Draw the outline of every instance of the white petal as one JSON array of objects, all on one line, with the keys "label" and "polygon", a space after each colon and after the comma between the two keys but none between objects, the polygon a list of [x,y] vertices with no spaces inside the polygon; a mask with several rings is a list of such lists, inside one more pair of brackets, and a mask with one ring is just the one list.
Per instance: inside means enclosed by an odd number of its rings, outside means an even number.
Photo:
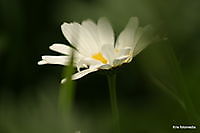
[{"label": "white petal", "polygon": [[98,34],[102,45],[107,44],[113,45],[114,47],[114,33],[111,25],[107,19],[105,18],[100,18],[98,21],[97,28],[98,26]]},{"label": "white petal", "polygon": [[80,78],[92,72],[94,72],[100,69],[102,68],[100,67],[102,67],[106,64],[98,64],[94,65],[91,65],[89,68],[78,72],[73,75],[72,76],[72,80],[75,80]]},{"label": "white petal", "polygon": [[81,59],[80,60],[78,63],[80,64],[84,64],[89,66],[92,65],[98,65],[102,64],[100,61],[87,57],[84,58],[84,57]]},{"label": "white petal", "polygon": [[61,53],[61,54],[70,55],[72,51],[72,48],[66,45],[62,44],[56,44],[58,43],[51,45],[49,48],[54,51]]},{"label": "white petal", "polygon": [[81,54],[86,56],[90,56],[94,53],[98,52],[99,50],[95,41],[93,37],[88,30],[84,28],[84,27],[77,23],[64,23],[61,27],[63,33],[67,40],[78,50]]},{"label": "white petal", "polygon": [[102,51],[103,55],[109,62],[109,64],[112,64],[115,57],[114,48],[114,46],[112,45],[106,44],[102,46]]},{"label": "white petal", "polygon": [[134,48],[135,46],[134,40],[135,40],[134,36],[135,36],[137,28],[138,28],[139,22],[137,17],[134,17],[130,18],[130,19],[126,27],[125,28],[120,34],[117,40],[116,44],[116,48],[120,49],[126,47],[130,47]]},{"label": "white petal", "polygon": [[124,47],[126,48],[119,49],[115,49],[115,52],[116,56],[114,57],[119,58],[122,56],[126,56],[131,54],[132,50],[132,48],[130,47]]},{"label": "white petal", "polygon": [[[87,69],[80,71],[72,75],[72,80],[76,80],[83,77],[88,74],[96,71],[100,69],[102,69],[100,68],[106,66],[103,64],[101,65],[97,65],[91,66]],[[61,83],[64,83],[68,80],[65,78],[61,80]]]},{"label": "white petal", "polygon": [[138,27],[137,31],[136,32],[134,43],[137,43],[141,37],[143,33],[144,29],[143,27]]},{"label": "white petal", "polygon": [[111,66],[113,65],[108,64],[104,64],[100,66],[99,65],[99,69],[102,69],[107,70],[113,67]]},{"label": "white petal", "polygon": [[90,66],[102,65],[102,63],[100,61],[92,59],[93,58],[86,57],[81,58],[78,62],[77,60],[76,66],[78,71],[80,71],[80,68],[86,68]]},{"label": "white petal", "polygon": [[63,44],[54,44],[49,47],[49,48],[54,51],[64,54],[70,56],[67,58],[71,58],[71,55],[73,51],[74,56],[73,60],[74,58],[74,62],[78,62],[76,61],[83,57],[80,53],[71,47]]},{"label": "white petal", "polygon": [[82,22],[82,26],[87,29],[90,33],[92,37],[93,37],[96,42],[97,46],[99,49],[100,51],[101,49],[101,43],[98,35],[97,26],[92,20],[88,19],[89,20],[86,20]]},{"label": "white petal", "polygon": [[128,63],[125,61],[127,60],[131,57],[129,56],[122,56],[118,58],[116,58],[113,62],[113,66],[115,66],[115,67],[120,65],[124,63]]},{"label": "white petal", "polygon": [[65,78],[61,80],[61,84],[63,84],[68,80]]},{"label": "white petal", "polygon": [[76,73],[73,75],[72,76],[72,80],[75,80],[81,78],[86,75],[90,73],[94,72],[98,70],[97,68],[88,68],[90,69],[86,69]]},{"label": "white petal", "polygon": [[121,50],[120,52],[122,57],[123,56],[129,55],[132,49],[131,47],[127,47],[122,49]]},{"label": "white petal", "polygon": [[44,60],[40,60],[42,61],[38,61],[38,65],[41,65],[48,64],[48,62]]},{"label": "white petal", "polygon": [[138,42],[137,42],[136,46],[133,51],[133,56],[136,56],[138,54],[151,43],[154,38],[153,35],[153,28],[149,25],[145,27],[144,28],[144,29],[139,31],[138,34],[139,37],[136,38],[138,38]]},{"label": "white petal", "polygon": [[70,59],[68,56],[42,56],[43,61],[38,63],[43,64],[41,63],[45,64],[43,63],[48,64],[52,64],[67,65],[69,63]]}]

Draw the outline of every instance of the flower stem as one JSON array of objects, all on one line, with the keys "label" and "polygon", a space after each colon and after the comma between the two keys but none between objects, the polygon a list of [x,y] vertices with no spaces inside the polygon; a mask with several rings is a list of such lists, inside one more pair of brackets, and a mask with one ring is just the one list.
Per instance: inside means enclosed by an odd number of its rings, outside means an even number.
[{"label": "flower stem", "polygon": [[114,133],[120,133],[120,129],[119,118],[119,114],[117,102],[116,89],[116,74],[110,73],[112,74],[108,74],[107,76],[109,88],[110,96],[111,107],[112,111],[112,115],[113,123]]}]

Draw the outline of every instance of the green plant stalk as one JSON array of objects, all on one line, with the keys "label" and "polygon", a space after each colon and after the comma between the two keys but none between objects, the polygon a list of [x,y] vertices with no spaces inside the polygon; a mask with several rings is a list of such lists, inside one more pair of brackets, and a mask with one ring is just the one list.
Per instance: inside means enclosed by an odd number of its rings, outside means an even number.
[{"label": "green plant stalk", "polygon": [[74,83],[71,83],[70,87],[69,88],[66,84],[70,82],[66,82],[66,83],[63,84],[65,85],[61,85],[59,95],[59,101],[58,105],[59,103],[59,108],[62,112],[63,113],[69,114],[71,111],[73,106],[74,98],[74,91],[75,93],[74,88]]},{"label": "green plant stalk", "polygon": [[119,114],[117,102],[116,89],[116,75],[115,73],[111,73],[110,75],[110,72],[107,76],[109,88],[110,96],[111,107],[112,111],[112,115],[113,123],[114,133],[120,133],[120,129],[119,118]]},{"label": "green plant stalk", "polygon": [[174,65],[177,72],[178,77],[180,81],[180,87],[182,90],[182,99],[185,105],[185,108],[184,108],[187,114],[190,121],[200,120],[199,119],[199,115],[198,115],[194,106],[191,98],[189,94],[189,91],[186,85],[185,84],[185,83],[182,73],[180,69],[180,66],[178,62],[175,54],[172,48],[168,49],[170,50],[171,56],[172,61],[174,61]]},{"label": "green plant stalk", "polygon": [[58,107],[59,109],[64,115],[69,116],[70,116],[71,111],[73,107],[74,98],[75,90],[75,85],[74,81],[71,80],[72,74],[74,73],[73,62],[73,56],[72,56],[70,65],[66,67],[65,68],[63,74],[67,79],[67,81],[62,84],[61,85],[59,93],[58,102]]}]

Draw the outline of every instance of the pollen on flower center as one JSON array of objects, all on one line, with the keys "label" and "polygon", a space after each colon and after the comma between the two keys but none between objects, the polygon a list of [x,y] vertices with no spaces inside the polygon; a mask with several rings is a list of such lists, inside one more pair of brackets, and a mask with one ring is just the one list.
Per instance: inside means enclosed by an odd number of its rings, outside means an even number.
[{"label": "pollen on flower center", "polygon": [[102,62],[102,63],[106,64],[108,62],[107,59],[105,59],[103,55],[101,54],[103,53],[98,52],[100,53],[97,53],[93,55],[92,54],[92,58]]}]

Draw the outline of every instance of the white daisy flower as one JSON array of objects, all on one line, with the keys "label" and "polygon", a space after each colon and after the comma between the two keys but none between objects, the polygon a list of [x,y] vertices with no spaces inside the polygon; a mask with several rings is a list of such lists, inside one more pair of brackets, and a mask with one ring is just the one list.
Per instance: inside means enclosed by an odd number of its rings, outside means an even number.
[{"label": "white daisy flower", "polygon": [[[38,62],[39,65],[50,64],[69,65],[71,57],[72,49],[74,52],[74,61],[73,65],[77,68],[78,72],[72,75],[72,80],[78,79],[90,73],[100,70],[108,70],[119,66],[125,63],[128,63],[148,45],[152,40],[151,31],[152,31],[150,26],[143,27],[139,27],[139,22],[137,17],[132,17],[125,28],[120,34],[116,41],[115,40],[114,33],[111,25],[106,18],[100,18],[96,24],[91,20],[85,20],[80,24],[75,22],[62,24],[61,29],[65,37],[74,48],[71,47],[64,44],[54,44],[49,47],[52,50],[60,53],[65,55],[57,56],[53,56],[45,55],[47,56],[42,56],[42,60]],[[85,68],[84,70],[80,70],[80,68]]]}]

